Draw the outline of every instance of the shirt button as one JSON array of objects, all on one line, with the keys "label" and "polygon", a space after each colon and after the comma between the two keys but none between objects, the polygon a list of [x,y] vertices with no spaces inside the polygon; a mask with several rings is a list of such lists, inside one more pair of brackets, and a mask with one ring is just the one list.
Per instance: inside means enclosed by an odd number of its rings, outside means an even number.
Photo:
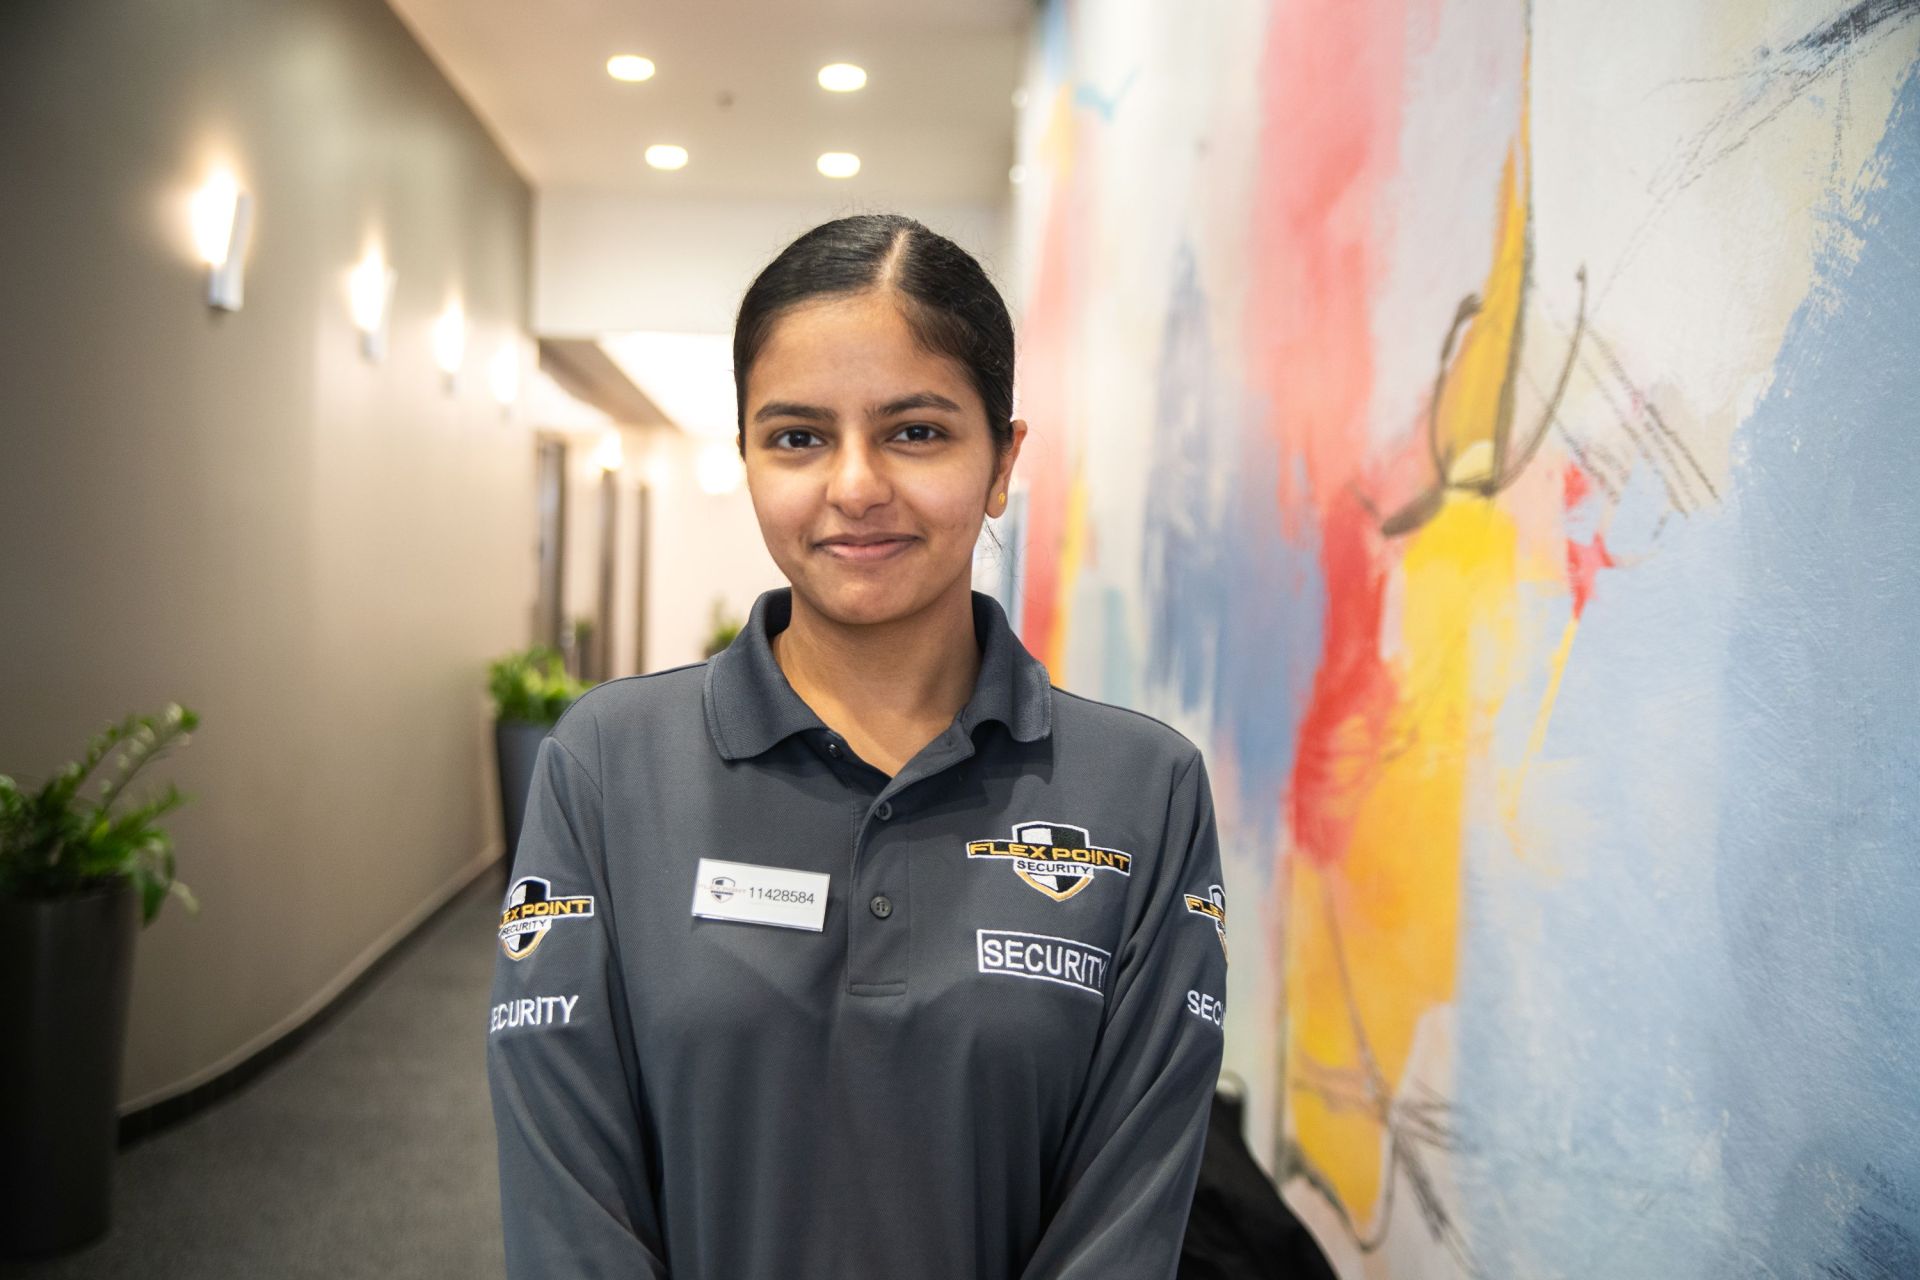
[{"label": "shirt button", "polygon": [[883,895],[876,895],[870,900],[869,909],[876,918],[885,919],[891,915],[893,908],[889,898]]},{"label": "shirt button", "polygon": [[889,801],[882,801],[875,809],[875,816],[883,821],[890,819],[892,812],[892,808]]},{"label": "shirt button", "polygon": [[826,749],[830,755],[838,757],[840,753],[840,748],[839,744],[836,740],[829,738],[826,744]]}]

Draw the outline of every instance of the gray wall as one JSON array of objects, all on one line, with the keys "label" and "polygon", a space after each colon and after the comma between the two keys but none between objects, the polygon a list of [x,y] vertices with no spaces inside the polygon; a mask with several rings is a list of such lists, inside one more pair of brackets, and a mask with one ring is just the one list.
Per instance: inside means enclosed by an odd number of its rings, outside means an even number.
[{"label": "gray wall", "polygon": [[[486,358],[527,320],[530,190],[406,31],[379,0],[14,0],[0,25],[0,571],[0,771],[36,781],[79,753],[88,734],[125,714],[181,700],[204,716],[193,743],[143,776],[150,787],[172,778],[194,798],[171,817],[183,876],[204,903],[196,918],[171,903],[139,942],[123,1106],[153,1102],[209,1077],[301,1020],[501,850],[492,802],[484,661],[528,638],[534,583],[533,445],[527,428],[488,398]],[[221,315],[205,306],[204,270],[192,262],[184,203],[216,157],[228,159],[257,202],[244,311]],[[399,275],[386,363],[363,361],[345,305],[345,273],[376,234]],[[463,382],[448,396],[431,359],[430,322],[454,291],[464,297],[470,336]]]}]

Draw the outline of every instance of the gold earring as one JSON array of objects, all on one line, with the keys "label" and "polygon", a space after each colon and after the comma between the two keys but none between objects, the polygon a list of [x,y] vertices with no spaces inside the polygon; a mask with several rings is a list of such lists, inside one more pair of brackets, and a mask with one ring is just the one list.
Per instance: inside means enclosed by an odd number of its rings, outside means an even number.
[{"label": "gold earring", "polygon": [[998,500],[1004,502],[1006,499],[1006,495],[1005,491],[1001,491],[998,496]]}]

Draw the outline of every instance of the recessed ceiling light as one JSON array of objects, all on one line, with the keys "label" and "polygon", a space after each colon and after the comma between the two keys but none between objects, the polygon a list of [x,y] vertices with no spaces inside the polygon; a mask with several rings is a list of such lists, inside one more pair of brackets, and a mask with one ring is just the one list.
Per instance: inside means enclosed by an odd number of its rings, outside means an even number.
[{"label": "recessed ceiling light", "polygon": [[831,178],[850,178],[860,171],[860,161],[857,155],[845,152],[828,152],[819,156],[816,163],[819,173]]},{"label": "recessed ceiling light", "polygon": [[651,78],[655,73],[655,64],[649,59],[636,55],[625,54],[612,56],[605,65],[609,75],[618,80],[629,82],[640,82]]},{"label": "recessed ceiling light", "polygon": [[646,162],[652,167],[662,170],[677,170],[685,166],[688,160],[688,151],[683,147],[671,144],[654,144],[647,147],[644,154]]},{"label": "recessed ceiling light", "polygon": [[850,92],[860,90],[867,83],[867,74],[861,67],[846,63],[834,63],[821,68],[818,74],[818,82],[823,89],[835,92]]}]

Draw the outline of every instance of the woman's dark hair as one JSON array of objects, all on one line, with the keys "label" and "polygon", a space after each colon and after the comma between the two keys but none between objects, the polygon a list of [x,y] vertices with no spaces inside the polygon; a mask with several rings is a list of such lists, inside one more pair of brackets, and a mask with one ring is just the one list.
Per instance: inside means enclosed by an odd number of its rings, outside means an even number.
[{"label": "woman's dark hair", "polygon": [[997,452],[1010,448],[1015,345],[1012,324],[1005,303],[977,261],[957,244],[909,217],[896,214],[864,214],[828,221],[799,236],[760,272],[742,299],[732,340],[737,412],[737,444],[743,455],[747,373],[781,315],[800,303],[826,296],[853,294],[888,286],[897,294],[910,330],[922,349],[960,364],[983,404]]}]

